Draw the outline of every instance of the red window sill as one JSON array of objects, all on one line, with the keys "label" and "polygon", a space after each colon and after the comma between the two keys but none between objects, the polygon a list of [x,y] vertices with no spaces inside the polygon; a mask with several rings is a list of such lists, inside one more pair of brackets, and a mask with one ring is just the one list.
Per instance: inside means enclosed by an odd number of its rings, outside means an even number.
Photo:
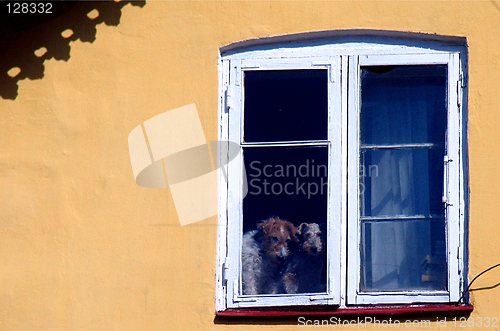
[{"label": "red window sill", "polygon": [[317,307],[313,310],[309,307],[299,307],[287,310],[282,307],[278,308],[258,309],[228,309],[217,313],[217,317],[269,317],[292,316],[399,316],[414,315],[447,314],[454,315],[471,313],[473,310],[473,305],[450,305],[441,304],[437,305],[416,305],[394,306],[381,306],[351,307],[334,309],[334,307]]}]

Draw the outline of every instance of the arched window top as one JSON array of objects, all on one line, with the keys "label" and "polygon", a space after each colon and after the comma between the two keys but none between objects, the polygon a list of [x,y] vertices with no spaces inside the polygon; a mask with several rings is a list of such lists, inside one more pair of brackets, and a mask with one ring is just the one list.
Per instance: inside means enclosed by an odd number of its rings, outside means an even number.
[{"label": "arched window top", "polygon": [[297,49],[305,49],[314,48],[316,53],[327,52],[331,55],[352,54],[354,53],[360,55],[367,52],[397,53],[448,52],[456,52],[465,53],[467,46],[467,41],[465,37],[439,35],[434,34],[381,30],[357,29],[349,30],[334,30],[310,32],[250,39],[226,45],[220,48],[220,53],[223,58],[235,58],[253,56],[267,56],[278,51],[283,55],[292,56]]}]

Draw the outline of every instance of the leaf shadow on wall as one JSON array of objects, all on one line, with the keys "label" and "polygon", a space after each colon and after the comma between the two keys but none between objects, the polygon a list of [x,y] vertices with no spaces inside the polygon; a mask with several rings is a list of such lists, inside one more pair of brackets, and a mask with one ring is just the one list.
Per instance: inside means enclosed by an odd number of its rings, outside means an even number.
[{"label": "leaf shadow on wall", "polygon": [[[28,78],[32,80],[44,78],[44,61],[50,59],[68,61],[70,57],[71,42],[77,40],[93,43],[96,38],[96,25],[103,23],[109,26],[117,26],[120,22],[122,8],[129,4],[140,7],[145,6],[145,1],[56,1],[42,5],[38,2],[36,9],[29,7],[15,7],[13,1],[7,8],[4,2],[0,11],[0,96],[4,99],[16,99],[18,95],[18,81]],[[35,13],[29,13],[34,10],[38,11]]]}]

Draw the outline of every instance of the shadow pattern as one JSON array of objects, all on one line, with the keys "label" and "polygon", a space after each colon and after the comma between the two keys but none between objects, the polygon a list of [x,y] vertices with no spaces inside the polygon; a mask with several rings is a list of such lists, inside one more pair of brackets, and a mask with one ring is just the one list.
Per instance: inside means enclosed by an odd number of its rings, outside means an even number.
[{"label": "shadow pattern", "polygon": [[0,96],[4,99],[16,99],[18,92],[18,81],[28,78],[32,80],[44,78],[44,61],[51,58],[67,61],[70,57],[70,42],[77,40],[92,43],[96,38],[96,25],[103,23],[109,26],[117,26],[120,22],[122,8],[128,4],[141,7],[145,6],[145,1],[51,1],[50,13],[42,12],[30,13],[29,9],[25,12],[14,13],[13,2],[0,2]]}]

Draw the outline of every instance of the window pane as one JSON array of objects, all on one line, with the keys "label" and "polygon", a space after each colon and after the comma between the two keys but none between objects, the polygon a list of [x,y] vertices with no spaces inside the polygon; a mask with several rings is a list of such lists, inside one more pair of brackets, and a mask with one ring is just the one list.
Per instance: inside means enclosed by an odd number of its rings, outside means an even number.
[{"label": "window pane", "polygon": [[445,227],[443,219],[433,220],[425,220],[362,221],[361,271],[361,291],[433,290],[447,290],[446,263]]},{"label": "window pane", "polygon": [[244,142],[252,142],[316,140],[326,140],[328,115],[327,108],[327,70],[314,70],[289,70],[267,71],[245,71],[244,85],[245,95],[244,118]]},{"label": "window pane", "polygon": [[361,72],[362,107],[361,116],[361,144],[368,144],[438,143],[443,144],[445,138],[446,116],[446,100],[447,68],[443,65],[437,66],[408,66],[392,67],[388,66],[372,67],[362,67]]},{"label": "window pane", "polygon": [[446,101],[447,71],[446,66],[410,66],[390,67],[362,67],[361,85],[362,89],[361,122],[360,171],[361,257],[361,289],[365,291],[438,290],[446,290],[445,230],[444,207],[442,202],[446,123]]},{"label": "window pane", "polygon": [[360,166],[360,198],[361,216],[371,216],[424,215],[443,215],[444,211],[442,202],[443,186],[443,166],[444,148],[416,148],[414,149],[391,149],[365,150],[361,151]]},{"label": "window pane", "polygon": [[[243,202],[243,225],[242,274],[242,294],[286,294],[320,292],[326,292],[326,246],[328,151],[328,147],[274,147],[254,148],[246,147],[243,153],[249,187],[249,191]],[[281,229],[283,223],[263,228],[262,221],[272,218],[290,221],[293,226],[286,226]],[[248,247],[258,247],[258,252],[253,251]],[[265,272],[260,268],[265,264]]]}]

